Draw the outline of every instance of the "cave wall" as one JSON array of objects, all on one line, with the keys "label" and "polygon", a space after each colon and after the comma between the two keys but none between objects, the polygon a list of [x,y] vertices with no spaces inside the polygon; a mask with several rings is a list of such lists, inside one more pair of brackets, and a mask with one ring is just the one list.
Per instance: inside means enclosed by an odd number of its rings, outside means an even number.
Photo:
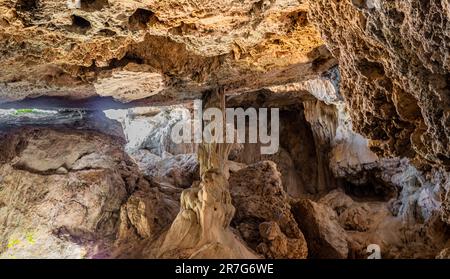
[{"label": "cave wall", "polygon": [[354,129],[371,140],[372,149],[382,156],[394,155],[415,159],[418,163],[449,166],[449,137],[450,116],[449,109],[450,96],[449,23],[450,9],[447,1],[436,0],[426,1],[401,1],[379,0],[363,1],[313,0],[309,2],[310,18],[316,24],[333,55],[338,59],[342,77],[340,87],[353,121]]},{"label": "cave wall", "polygon": [[279,170],[282,174],[283,186],[286,191],[291,195],[297,197],[306,194],[316,194],[322,189],[328,186],[320,184],[319,177],[323,174],[318,172],[320,168],[328,168],[326,161],[319,165],[318,156],[316,152],[314,136],[310,126],[305,118],[303,109],[300,104],[291,108],[280,111],[280,144],[279,151],[272,155],[262,155],[260,151],[261,143],[244,143],[238,149],[231,153],[230,160],[246,164],[253,164],[263,160],[269,160],[275,162]]}]

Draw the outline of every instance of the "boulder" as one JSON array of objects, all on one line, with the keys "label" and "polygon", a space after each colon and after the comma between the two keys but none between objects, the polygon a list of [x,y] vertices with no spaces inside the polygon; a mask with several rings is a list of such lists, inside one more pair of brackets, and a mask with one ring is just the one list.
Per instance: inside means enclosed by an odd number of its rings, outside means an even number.
[{"label": "boulder", "polygon": [[[269,258],[306,258],[307,254],[307,246],[304,237],[297,224],[291,212],[291,208],[289,204],[289,197],[283,189],[281,179],[281,174],[278,172],[276,164],[270,161],[263,161],[252,165],[235,172],[231,173],[229,181],[233,205],[236,207],[236,213],[232,222],[248,245]],[[287,250],[284,248],[288,242],[294,244]],[[271,237],[270,231],[273,231],[276,237]]]},{"label": "boulder", "polygon": [[328,206],[306,199],[302,199],[294,203],[292,210],[295,219],[304,233],[310,251],[309,256],[312,258],[345,259],[346,259],[349,251],[346,238],[346,234],[343,228],[339,225],[336,213]]}]

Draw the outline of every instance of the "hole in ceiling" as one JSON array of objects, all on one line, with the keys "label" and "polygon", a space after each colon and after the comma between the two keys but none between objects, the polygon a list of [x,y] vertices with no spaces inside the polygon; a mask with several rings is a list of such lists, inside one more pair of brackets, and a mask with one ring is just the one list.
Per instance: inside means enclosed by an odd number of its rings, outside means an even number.
[{"label": "hole in ceiling", "polygon": [[80,16],[74,15],[72,15],[71,18],[72,20],[71,31],[84,34],[88,30],[91,28],[91,23],[86,19]]},{"label": "hole in ceiling", "polygon": [[109,37],[115,36],[117,33],[115,31],[108,29],[104,28],[106,29],[101,29],[98,33],[99,35]]},{"label": "hole in ceiling", "polygon": [[135,29],[146,29],[148,25],[150,25],[158,21],[157,17],[155,15],[152,11],[145,9],[139,8],[130,16],[128,21],[130,28]]},{"label": "hole in ceiling", "polygon": [[38,8],[38,0],[19,0],[16,4],[16,9],[20,11],[32,11]]},{"label": "hole in ceiling", "polygon": [[100,10],[104,8],[109,6],[109,4],[108,0],[81,0],[81,9],[91,11]]}]

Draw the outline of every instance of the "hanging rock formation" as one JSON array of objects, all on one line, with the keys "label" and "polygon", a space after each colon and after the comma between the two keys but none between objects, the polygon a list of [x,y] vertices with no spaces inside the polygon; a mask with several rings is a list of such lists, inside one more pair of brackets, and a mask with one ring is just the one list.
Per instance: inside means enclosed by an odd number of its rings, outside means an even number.
[{"label": "hanging rock formation", "polygon": [[449,166],[450,162],[450,137],[449,133],[450,121],[450,89],[449,82],[450,66],[449,53],[450,35],[449,31],[450,9],[447,1],[436,0],[426,1],[396,1],[382,0],[344,1],[310,0],[309,4],[311,19],[315,22],[322,33],[327,45],[339,62],[342,77],[340,87],[349,109],[355,130],[372,140],[372,148],[382,155],[393,155],[411,158],[423,163]]}]

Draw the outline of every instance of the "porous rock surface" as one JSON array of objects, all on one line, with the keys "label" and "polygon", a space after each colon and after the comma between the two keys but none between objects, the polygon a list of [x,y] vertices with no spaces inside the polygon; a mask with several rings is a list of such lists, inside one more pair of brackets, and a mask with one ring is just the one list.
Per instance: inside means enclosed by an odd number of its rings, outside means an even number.
[{"label": "porous rock surface", "polygon": [[232,198],[236,208],[236,212],[233,221],[233,223],[244,239],[251,247],[269,258],[305,258],[308,254],[308,249],[305,239],[292,214],[288,196],[282,187],[281,176],[276,167],[276,164],[270,161],[263,161],[249,166],[231,174],[230,179],[230,189]]},{"label": "porous rock surface", "polygon": [[303,199],[293,203],[293,213],[297,222],[305,234],[310,251],[310,258],[321,258],[346,259],[348,255],[348,248],[345,233],[342,227],[338,224],[336,214],[328,206],[317,203],[307,199]]},{"label": "porous rock surface", "polygon": [[339,62],[341,77],[340,89],[345,98],[353,123],[354,129],[372,140],[372,148],[382,155],[391,155],[414,158],[421,162],[448,166],[450,162],[450,109],[450,88],[449,84],[450,64],[450,28],[450,7],[447,1],[436,0],[424,1],[358,0],[346,1],[310,0],[309,5],[310,17],[320,30],[328,47]]},{"label": "porous rock surface", "polygon": [[307,20],[307,6],[295,0],[272,1],[256,0],[237,1],[233,0],[178,1],[82,0],[80,9],[66,3],[71,1],[29,0],[1,0],[0,5],[0,41],[5,42],[1,47],[1,61],[4,66],[0,73],[0,101],[20,100],[28,96],[64,96],[76,99],[98,96],[111,97],[124,102],[149,98],[154,101],[180,100],[201,96],[201,92],[219,83],[234,91],[256,90],[268,86],[304,81],[333,65],[335,61],[323,45],[318,32]]}]

